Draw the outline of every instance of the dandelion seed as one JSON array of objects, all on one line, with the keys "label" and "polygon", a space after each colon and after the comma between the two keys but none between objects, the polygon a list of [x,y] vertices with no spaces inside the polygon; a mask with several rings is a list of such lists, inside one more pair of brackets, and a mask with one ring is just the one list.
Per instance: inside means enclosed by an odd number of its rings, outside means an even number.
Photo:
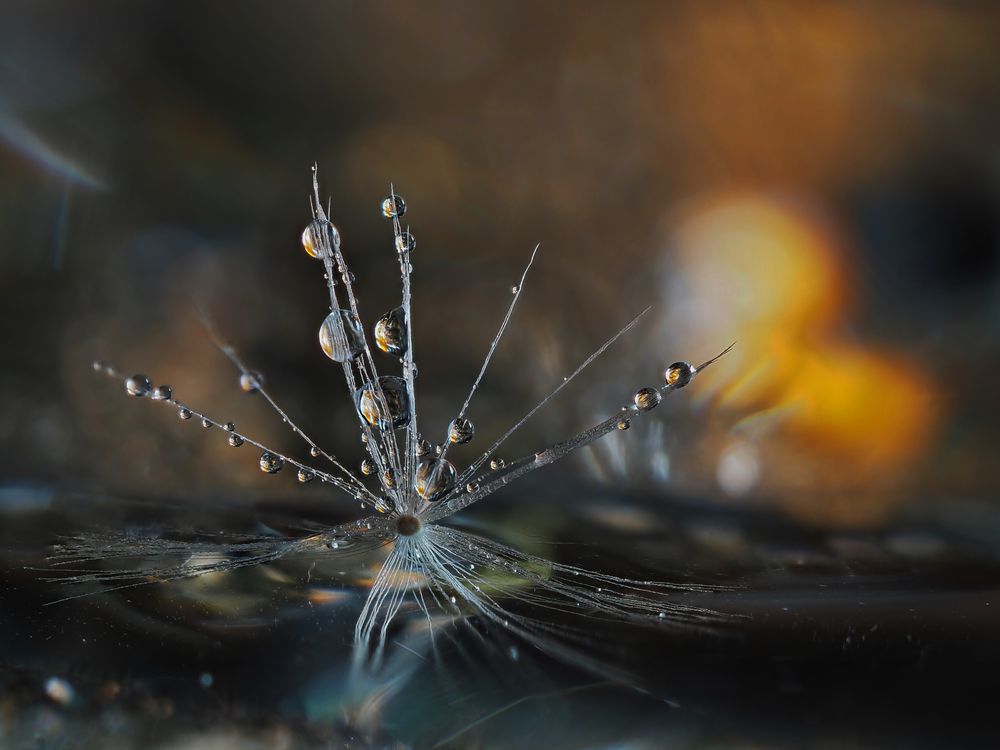
[{"label": "dandelion seed", "polygon": [[[719,621],[715,612],[667,599],[672,592],[711,592],[715,587],[627,579],[554,562],[443,524],[447,518],[490,496],[507,485],[615,431],[623,431],[654,408],[666,394],[683,387],[727,350],[697,367],[679,361],[664,369],[665,386],[634,391],[632,407],[616,408],[606,419],[559,443],[507,462],[495,454],[509,438],[640,320],[641,312],[599,347],[461,471],[447,458],[450,447],[471,442],[476,431],[467,414],[522,294],[538,247],[532,252],[469,393],[448,427],[447,439],[440,445],[425,439],[419,431],[412,329],[410,256],[416,245],[413,235],[399,223],[408,206],[393,189],[381,205],[382,214],[390,220],[402,284],[401,304],[381,317],[373,328],[374,347],[369,345],[338,232],[323,209],[314,168],[313,219],[301,234],[304,251],[323,265],[331,312],[319,328],[320,351],[340,366],[353,406],[366,455],[359,465],[362,477],[378,476],[381,486],[377,494],[333,455],[319,447],[272,398],[260,374],[248,368],[206,321],[206,328],[218,348],[238,368],[240,389],[259,395],[309,448],[309,457],[329,462],[329,471],[287,456],[174,398],[169,386],[160,386],[156,400],[170,402],[184,421],[198,416],[203,426],[224,428],[232,446],[249,444],[261,451],[258,468],[270,475],[292,465],[301,484],[317,480],[374,513],[352,522],[300,537],[261,538],[214,548],[202,543],[84,536],[54,551],[54,565],[71,567],[85,561],[181,556],[183,564],[77,572],[61,580],[128,586],[233,570],[301,553],[345,554],[384,546],[388,551],[373,579],[354,631],[356,670],[377,669],[384,659],[390,625],[408,601],[432,623],[432,610],[498,627],[566,661],[610,675],[607,665],[573,647],[587,641],[585,632],[552,627],[541,616],[548,612],[578,613],[592,619],[696,627]],[[151,381],[143,374],[123,379],[128,394],[139,398],[154,392]],[[537,607],[537,614],[506,608],[506,597]],[[380,368],[398,358],[401,375],[380,374]],[[117,369],[98,361],[93,368],[121,380]],[[521,653],[514,647],[507,654],[516,661]],[[392,358],[377,363],[380,351]]]}]

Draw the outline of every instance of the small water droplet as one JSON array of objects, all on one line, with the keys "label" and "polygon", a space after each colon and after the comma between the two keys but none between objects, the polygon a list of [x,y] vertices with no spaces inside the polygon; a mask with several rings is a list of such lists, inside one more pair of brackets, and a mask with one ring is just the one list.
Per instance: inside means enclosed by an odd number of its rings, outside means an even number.
[{"label": "small water droplet", "polygon": [[504,467],[505,463],[503,459],[498,457],[494,458],[490,461],[490,468],[493,470],[497,470]]},{"label": "small water droplet", "polygon": [[376,344],[381,351],[396,355],[405,353],[407,345],[407,334],[405,313],[402,307],[398,307],[382,315],[374,326],[374,336]]},{"label": "small water droplet", "polygon": [[314,220],[304,229],[301,237],[302,245],[309,256],[320,259],[327,250],[327,245],[331,249],[339,245],[340,239],[339,231],[329,221]]},{"label": "small water droplet", "polygon": [[355,392],[355,402],[358,412],[369,425],[382,429],[403,427],[409,423],[409,398],[405,380],[396,376],[379,376],[378,387],[373,383],[367,383]]},{"label": "small water droplet", "polygon": [[511,288],[511,292],[516,295],[519,291],[519,286],[514,284]]},{"label": "small water droplet", "polygon": [[457,472],[453,464],[445,459],[431,458],[422,461],[418,464],[415,474],[415,488],[418,494],[425,500],[432,501],[439,499],[453,488],[457,479]]},{"label": "small water droplet", "polygon": [[207,429],[212,427],[213,425],[211,421],[211,420],[206,417],[207,418],[202,418],[201,423],[202,427]]},{"label": "small water droplet", "polygon": [[297,478],[300,483],[305,484],[313,481],[316,477],[315,473],[311,471],[304,469],[300,468],[297,473]]},{"label": "small water droplet", "polygon": [[284,465],[284,460],[282,457],[265,450],[261,455],[259,461],[259,465],[262,472],[270,474],[274,474],[280,471]]},{"label": "small water droplet", "polygon": [[134,397],[144,397],[149,395],[152,389],[152,384],[149,378],[143,374],[136,374],[126,380],[125,385],[128,394]]},{"label": "small water droplet", "polygon": [[661,401],[661,393],[655,388],[645,387],[638,390],[635,394],[633,399],[636,407],[641,411],[648,411],[656,407]]},{"label": "small water droplet", "polygon": [[375,463],[369,458],[365,458],[361,463],[360,469],[362,474],[366,476],[370,476],[375,472],[376,468]]},{"label": "small water droplet", "polygon": [[622,431],[626,430],[630,428],[631,424],[629,419],[625,417],[620,417],[616,425],[618,430]]},{"label": "small water droplet", "polygon": [[468,418],[460,417],[452,421],[449,426],[448,434],[450,442],[454,444],[464,444],[470,442],[474,436],[475,430],[474,424]]},{"label": "small water droplet", "polygon": [[330,313],[323,322],[319,330],[319,340],[321,348],[326,356],[339,363],[344,363],[353,359],[364,350],[364,335],[362,327],[357,317],[350,310],[340,309]]},{"label": "small water droplet", "polygon": [[402,216],[406,213],[407,206],[403,198],[398,195],[391,195],[382,200],[381,209],[384,217],[389,218],[398,218]]},{"label": "small water droplet", "polygon": [[255,372],[242,372],[239,378],[239,384],[242,391],[246,393],[252,393],[257,391],[262,387],[264,380],[262,374]]},{"label": "small water droplet", "polygon": [[681,388],[687,385],[691,380],[695,372],[693,366],[689,363],[681,361],[673,363],[667,367],[664,373],[665,383],[669,386],[676,388]]},{"label": "small water droplet", "polygon": [[469,493],[473,493],[479,489],[479,482],[469,482],[466,486],[466,491]]},{"label": "small water droplet", "polygon": [[311,457],[316,458],[321,455],[321,451],[319,447],[315,445],[310,447],[309,453]]},{"label": "small water droplet", "polygon": [[235,422],[229,421],[223,425],[223,429],[229,432],[234,431],[236,427]]},{"label": "small water droplet", "polygon": [[151,398],[154,400],[159,400],[168,401],[172,399],[173,393],[171,386],[165,384],[156,387],[151,394]]},{"label": "small water droplet", "polygon": [[395,243],[396,248],[399,253],[410,252],[414,250],[416,245],[416,241],[413,235],[408,231],[404,231],[396,238]]},{"label": "small water droplet", "polygon": [[424,457],[430,455],[433,451],[433,445],[428,440],[421,438],[416,447],[416,453],[418,457]]},{"label": "small water droplet", "polygon": [[228,437],[228,442],[230,446],[235,447],[241,447],[244,443],[244,438],[239,435],[234,433],[230,433]]},{"label": "small water droplet", "polygon": [[393,489],[395,486],[395,477],[394,472],[390,469],[386,469],[382,475],[382,482],[383,486],[387,489]]},{"label": "small water droplet", "polygon": [[183,407],[178,409],[178,415],[180,419],[184,420],[188,420],[192,418],[192,412],[188,409]]}]

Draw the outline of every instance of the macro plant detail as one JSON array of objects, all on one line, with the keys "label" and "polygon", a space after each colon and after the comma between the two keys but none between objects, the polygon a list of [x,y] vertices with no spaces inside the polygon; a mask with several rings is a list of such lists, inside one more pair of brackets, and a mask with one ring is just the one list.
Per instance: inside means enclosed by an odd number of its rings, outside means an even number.
[{"label": "macro plant detail", "polygon": [[[639,388],[606,418],[567,439],[516,459],[505,461],[497,454],[511,436],[641,319],[647,308],[607,339],[556,386],[461,469],[449,458],[451,449],[479,439],[469,410],[524,291],[539,247],[531,253],[473,383],[439,444],[420,431],[410,285],[417,239],[401,221],[408,206],[391,188],[380,209],[392,227],[392,248],[400,268],[401,302],[374,322],[370,335],[359,314],[355,283],[342,250],[340,234],[322,205],[314,166],[312,217],[301,238],[304,251],[323,266],[330,310],[317,331],[321,351],[341,368],[347,394],[354,406],[365,455],[356,474],[343,459],[323,449],[292,420],[267,389],[264,376],[249,367],[209,324],[205,324],[215,344],[237,369],[240,390],[260,396],[307,446],[312,462],[300,461],[240,431],[236,423],[217,419],[183,400],[168,384],[157,385],[145,374],[126,375],[110,364],[94,362],[95,371],[121,381],[130,397],[155,401],[174,410],[181,420],[196,420],[207,430],[224,432],[230,446],[260,450],[259,469],[268,475],[294,471],[300,483],[318,481],[370,512],[359,519],[298,537],[260,537],[229,543],[101,534],[80,535],[53,550],[52,563],[69,574],[52,580],[70,583],[103,582],[113,589],[179,579],[273,562],[289,555],[348,555],[379,549],[387,550],[353,631],[356,667],[377,668],[383,661],[392,624],[404,607],[425,616],[431,636],[442,614],[447,621],[480,622],[520,637],[553,655],[596,670],[605,666],[573,646],[587,642],[586,631],[544,620],[547,612],[571,613],[592,619],[643,623],[653,626],[701,627],[722,619],[716,612],[676,600],[676,594],[717,590],[707,585],[631,579],[555,562],[446,524],[449,518],[533,471],[549,465],[608,434],[627,429],[733,348],[695,366],[680,360],[663,369],[663,385]],[[397,359],[400,373],[383,374]],[[160,560],[129,567],[128,560]],[[513,611],[507,599],[528,605]],[[102,567],[110,560],[125,567]],[[179,557],[177,565],[161,563]]]}]

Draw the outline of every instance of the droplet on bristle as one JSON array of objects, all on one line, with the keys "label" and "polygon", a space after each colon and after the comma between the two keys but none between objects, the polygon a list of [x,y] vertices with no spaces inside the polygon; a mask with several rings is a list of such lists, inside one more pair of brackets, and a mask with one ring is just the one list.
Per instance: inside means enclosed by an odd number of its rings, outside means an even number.
[{"label": "droplet on bristle", "polygon": [[431,455],[433,452],[434,447],[428,440],[421,438],[418,442],[416,448],[416,453],[418,457],[425,457]]},{"label": "droplet on bristle", "polygon": [[635,394],[633,399],[636,407],[639,411],[648,411],[656,407],[661,401],[661,393],[655,388],[645,387],[638,390]]},{"label": "droplet on bristle", "polygon": [[403,427],[409,423],[409,398],[405,381],[397,376],[379,376],[378,387],[373,383],[368,383],[357,390],[355,394],[355,402],[358,412],[369,425],[382,429]]},{"label": "droplet on bristle", "polygon": [[397,251],[400,253],[410,252],[414,250],[416,245],[416,241],[412,233],[408,231],[404,231],[396,238],[395,243]]},{"label": "droplet on bristle", "polygon": [[239,435],[234,433],[230,433],[228,437],[228,442],[230,446],[235,447],[241,447],[244,443],[244,438]]},{"label": "droplet on bristle", "polygon": [[466,418],[462,417],[454,420],[449,424],[448,436],[451,443],[456,444],[464,444],[469,442],[473,439],[475,431],[474,424]]},{"label": "droplet on bristle", "polygon": [[493,458],[490,462],[490,468],[493,470],[497,470],[504,467],[505,463],[502,458],[496,457],[498,458]]},{"label": "droplet on bristle", "polygon": [[321,451],[319,447],[315,445],[310,447],[309,453],[311,457],[316,458],[321,455]]},{"label": "droplet on bristle", "polygon": [[364,334],[359,320],[351,311],[341,309],[330,313],[323,322],[319,331],[319,339],[322,350],[330,359],[343,364],[353,359],[364,350]]},{"label": "droplet on bristle", "polygon": [[360,469],[362,474],[366,476],[370,476],[375,472],[376,468],[375,464],[370,458],[366,458],[361,462]]},{"label": "droplet on bristle", "polygon": [[281,457],[268,451],[264,451],[261,455],[259,461],[259,465],[262,472],[270,474],[274,474],[280,471],[284,465],[284,459]]},{"label": "droplet on bristle", "polygon": [[304,469],[300,468],[297,473],[297,478],[300,483],[305,484],[310,482],[315,479],[315,473],[311,471]]},{"label": "droplet on bristle", "polygon": [[623,416],[624,417],[620,417],[616,425],[618,430],[622,431],[626,430],[630,428],[631,424],[629,419]]},{"label": "droplet on bristle", "polygon": [[229,421],[223,425],[223,429],[229,432],[235,431],[236,427],[235,422]]},{"label": "droplet on bristle", "polygon": [[393,489],[395,486],[395,476],[394,472],[390,469],[386,469],[382,475],[382,480],[383,486],[387,489]]},{"label": "droplet on bristle", "polygon": [[387,218],[398,218],[402,216],[406,213],[406,204],[403,198],[398,195],[390,195],[384,199],[381,205],[383,216]]},{"label": "droplet on bristle", "polygon": [[143,374],[136,374],[126,380],[125,385],[128,394],[134,397],[144,397],[149,395],[152,390],[152,384],[149,378]]},{"label": "droplet on bristle", "polygon": [[202,418],[201,423],[202,427],[207,429],[212,427],[213,425],[211,420],[207,418]]},{"label": "droplet on bristle", "polygon": [[173,393],[171,386],[165,384],[156,387],[152,392],[151,397],[154,400],[159,400],[168,401],[172,399]]},{"label": "droplet on bristle", "polygon": [[239,378],[240,389],[246,393],[252,393],[257,391],[263,386],[263,376],[256,372],[242,372]]},{"label": "droplet on bristle", "polygon": [[681,388],[687,385],[691,380],[696,371],[690,363],[682,362],[676,362],[667,367],[664,373],[664,377],[666,385],[676,388]]},{"label": "droplet on bristle", "polygon": [[391,354],[397,355],[405,353],[407,345],[407,334],[405,313],[402,307],[398,307],[382,315],[374,326],[374,336],[376,344],[381,351]]},{"label": "droplet on bristle", "polygon": [[415,477],[415,488],[418,494],[425,500],[432,501],[439,499],[453,488],[457,479],[457,471],[452,463],[444,459],[433,458],[422,461],[417,466]]}]

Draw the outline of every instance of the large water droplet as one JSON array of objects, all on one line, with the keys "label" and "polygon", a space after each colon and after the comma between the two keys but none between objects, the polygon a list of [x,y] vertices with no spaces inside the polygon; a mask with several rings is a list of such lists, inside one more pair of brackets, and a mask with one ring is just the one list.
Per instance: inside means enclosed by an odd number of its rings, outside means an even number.
[{"label": "large water droplet", "polygon": [[373,383],[369,383],[356,390],[355,401],[358,412],[369,425],[382,429],[403,427],[409,423],[409,399],[405,381],[397,376],[379,376],[378,387]]},{"label": "large water droplet", "polygon": [[146,375],[142,374],[137,374],[130,377],[126,380],[125,385],[128,394],[134,397],[144,397],[149,395],[152,390],[152,383]]},{"label": "large water droplet", "polygon": [[359,320],[351,311],[340,309],[329,314],[321,326],[319,333],[319,339],[322,350],[328,357],[337,362],[344,363],[353,359],[364,350],[364,334]]},{"label": "large water droplet", "polygon": [[452,421],[449,426],[448,434],[450,442],[454,444],[465,444],[472,440],[475,432],[474,424],[468,418],[460,417]]},{"label": "large water droplet", "polygon": [[396,248],[399,253],[409,252],[414,250],[416,245],[416,241],[413,235],[408,231],[404,231],[396,238],[395,242]]},{"label": "large water droplet", "polygon": [[452,463],[444,459],[433,458],[422,461],[417,466],[415,478],[415,488],[418,494],[425,500],[432,501],[439,499],[449,492],[455,485],[457,478],[457,471]]},{"label": "large water droplet", "polygon": [[263,377],[259,372],[242,372],[239,378],[239,383],[241,390],[247,393],[252,393],[258,391],[262,386],[264,381]]},{"label": "large water droplet", "polygon": [[318,220],[313,220],[302,232],[302,246],[311,257],[320,258],[327,248],[334,249],[339,243],[339,232],[331,223]]},{"label": "large water droplet", "polygon": [[383,215],[387,218],[397,218],[403,216],[406,211],[406,204],[403,198],[398,195],[391,195],[383,200],[381,207]]},{"label": "large water droplet", "polygon": [[633,399],[636,407],[641,411],[648,411],[656,407],[661,401],[661,393],[655,388],[645,387],[638,390],[635,394]]},{"label": "large water droplet", "polygon": [[269,474],[274,474],[280,471],[284,465],[284,460],[283,458],[268,451],[264,451],[261,455],[259,461],[260,470]]},{"label": "large water droplet", "polygon": [[381,351],[393,354],[403,354],[407,346],[407,334],[405,313],[402,307],[398,307],[384,314],[376,323],[374,327],[374,335],[376,344]]},{"label": "large water droplet", "polygon": [[362,474],[366,476],[372,475],[376,471],[376,466],[374,462],[369,458],[365,458],[361,463],[360,469]]},{"label": "large water droplet", "polygon": [[694,367],[689,363],[681,361],[669,365],[664,372],[664,376],[666,384],[675,388],[681,388],[687,385],[691,380],[695,372]]}]

